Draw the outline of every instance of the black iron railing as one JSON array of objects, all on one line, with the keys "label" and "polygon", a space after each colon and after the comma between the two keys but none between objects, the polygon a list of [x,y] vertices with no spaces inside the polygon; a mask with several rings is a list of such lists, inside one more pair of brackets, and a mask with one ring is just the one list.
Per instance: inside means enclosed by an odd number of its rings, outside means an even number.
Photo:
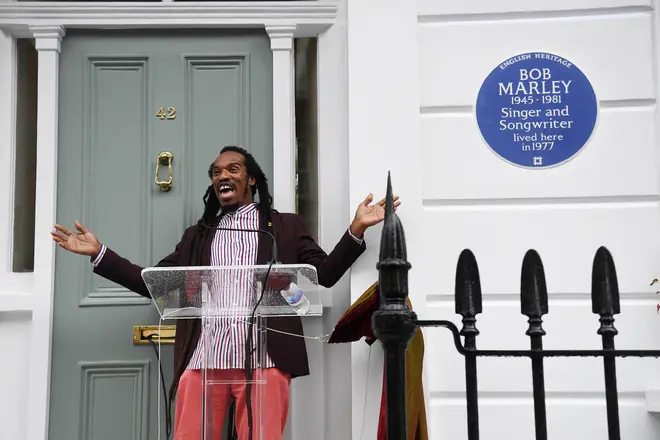
[{"label": "black iron railing", "polygon": [[405,371],[404,350],[418,327],[445,327],[452,333],[455,348],[465,359],[468,440],[479,440],[479,417],[477,371],[477,358],[482,357],[527,357],[531,360],[536,440],[547,440],[547,425],[545,399],[544,357],[603,357],[608,431],[608,440],[621,440],[620,432],[616,369],[616,357],[660,357],[660,350],[615,350],[614,338],[618,333],[614,325],[614,315],[621,313],[616,269],[610,252],[604,247],[598,249],[593,260],[591,297],[593,313],[599,315],[600,326],[596,332],[602,337],[602,350],[544,350],[542,317],[548,313],[548,297],[543,266],[540,256],[535,250],[529,250],[523,258],[521,278],[521,313],[528,317],[529,328],[526,333],[530,338],[530,350],[480,350],[475,347],[478,333],[476,316],[482,312],[482,297],[478,266],[474,254],[466,248],[459,257],[456,272],[455,297],[455,312],[462,316],[462,328],[460,332],[454,322],[443,320],[417,320],[415,313],[405,305],[408,289],[407,273],[410,268],[406,255],[406,246],[403,228],[393,209],[391,182],[388,175],[387,207],[381,240],[379,268],[380,310],[373,315],[372,324],[374,333],[382,343],[385,353],[387,440],[406,440]]}]

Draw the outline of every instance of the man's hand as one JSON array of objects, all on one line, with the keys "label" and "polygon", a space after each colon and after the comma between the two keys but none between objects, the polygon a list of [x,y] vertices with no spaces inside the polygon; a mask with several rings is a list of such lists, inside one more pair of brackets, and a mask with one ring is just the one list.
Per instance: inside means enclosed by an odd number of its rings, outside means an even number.
[{"label": "man's hand", "polygon": [[[370,193],[367,197],[358,207],[353,221],[350,226],[350,230],[353,235],[359,238],[362,237],[366,229],[379,223],[384,220],[385,212],[385,198],[373,205],[370,205],[373,199],[373,194]],[[401,203],[398,196],[394,196],[394,209],[396,210]]]},{"label": "man's hand", "polygon": [[74,253],[92,257],[96,257],[100,251],[102,246],[95,236],[77,221],[75,221],[74,224],[79,233],[74,233],[64,226],[57,224],[55,226],[56,231],[51,232],[54,241],[62,248]]}]

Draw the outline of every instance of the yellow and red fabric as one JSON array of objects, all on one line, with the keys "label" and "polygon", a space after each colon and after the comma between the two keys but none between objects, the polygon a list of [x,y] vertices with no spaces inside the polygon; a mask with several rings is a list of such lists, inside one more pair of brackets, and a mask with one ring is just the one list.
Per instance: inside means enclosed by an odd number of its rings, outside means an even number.
[{"label": "yellow and red fabric", "polygon": [[[406,440],[428,440],[428,432],[422,379],[424,348],[423,332],[418,328],[406,351],[406,395],[407,431]],[[334,343],[355,342],[364,337],[366,342],[370,345],[376,341],[371,325],[372,314],[380,307],[380,299],[378,287],[378,282],[374,282],[361,296],[341,317],[330,337],[329,342]],[[377,440],[386,440],[386,406],[385,381],[383,381]],[[407,304],[412,310],[412,304],[407,298]]]}]

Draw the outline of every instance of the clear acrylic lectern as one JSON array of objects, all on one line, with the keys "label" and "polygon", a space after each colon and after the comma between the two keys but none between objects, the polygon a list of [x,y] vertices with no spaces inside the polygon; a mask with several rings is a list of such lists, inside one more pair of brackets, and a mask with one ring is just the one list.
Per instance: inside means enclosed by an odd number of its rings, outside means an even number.
[{"label": "clear acrylic lectern", "polygon": [[[316,269],[310,265],[292,265],[274,264],[247,266],[174,267],[159,267],[145,268],[142,272],[142,277],[161,316],[161,321],[173,319],[201,319],[201,334],[198,352],[201,356],[202,395],[201,440],[221,440],[224,420],[216,420],[217,409],[214,405],[219,404],[226,405],[226,401],[221,402],[213,397],[221,392],[217,386],[241,385],[251,388],[252,440],[262,440],[262,406],[264,399],[265,379],[259,374],[259,370],[268,366],[267,341],[268,331],[278,331],[268,327],[268,317],[321,316],[323,311]],[[245,375],[234,377],[216,374],[217,358],[227,359],[236,356],[243,368],[245,359],[252,358],[251,380]],[[252,335],[251,345],[249,340],[250,328]]]}]

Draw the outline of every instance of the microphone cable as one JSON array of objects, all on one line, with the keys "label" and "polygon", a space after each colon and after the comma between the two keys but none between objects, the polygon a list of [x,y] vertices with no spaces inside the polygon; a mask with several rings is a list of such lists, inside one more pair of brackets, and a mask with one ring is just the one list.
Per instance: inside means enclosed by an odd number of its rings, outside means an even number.
[{"label": "microphone cable", "polygon": [[[157,336],[159,339],[159,345],[160,343],[160,333],[158,334],[149,334],[146,338],[151,344],[156,354],[159,366],[161,383],[162,388],[164,395],[165,412],[166,422],[166,439],[169,440],[171,436],[172,423],[171,416],[171,410],[167,396],[167,391],[164,379],[164,375],[161,361],[160,360],[160,352],[158,347],[154,341],[153,338]],[[160,429],[160,422],[159,424],[159,431]]]}]

